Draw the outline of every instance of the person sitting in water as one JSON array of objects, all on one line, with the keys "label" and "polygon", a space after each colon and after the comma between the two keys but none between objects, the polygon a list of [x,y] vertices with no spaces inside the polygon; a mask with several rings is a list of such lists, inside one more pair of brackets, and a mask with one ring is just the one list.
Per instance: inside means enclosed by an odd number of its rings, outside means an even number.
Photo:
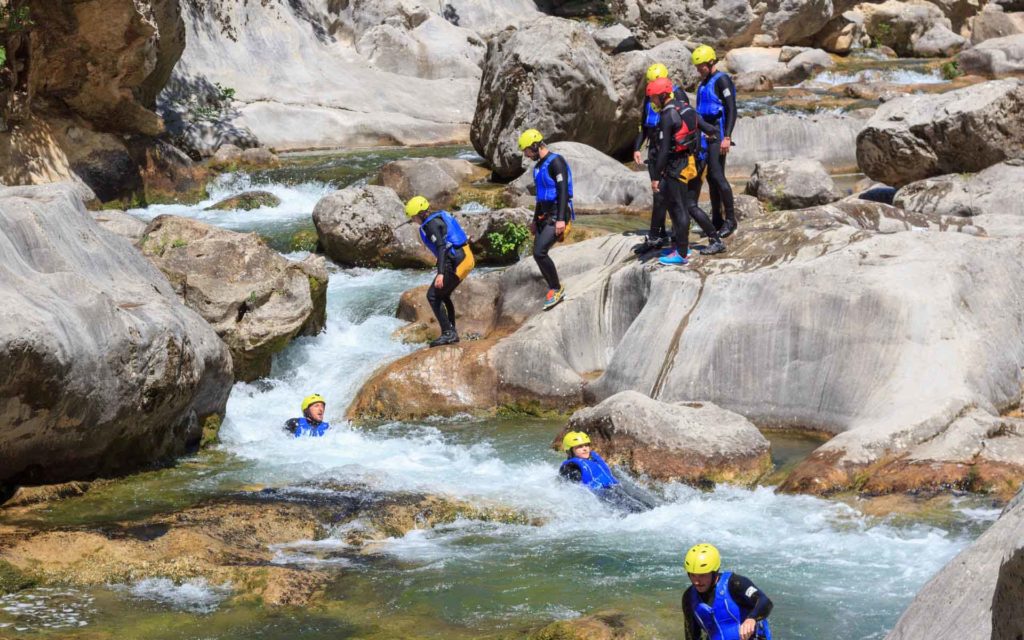
[{"label": "person sitting in water", "polygon": [[657,500],[636,487],[628,487],[615,478],[609,466],[597,452],[592,449],[590,437],[584,432],[569,431],[563,439],[563,449],[568,456],[559,469],[559,476],[568,481],[581,483],[593,492],[600,499],[622,510],[633,513],[646,511],[657,506]]},{"label": "person sitting in water", "polygon": [[301,406],[303,417],[289,419],[285,424],[285,428],[296,437],[300,437],[304,435],[315,437],[323,436],[331,425],[323,420],[325,411],[325,401],[323,397],[315,393],[303,399]]},{"label": "person sitting in water", "polygon": [[771,640],[772,636],[767,619],[773,608],[771,600],[747,578],[729,571],[721,572],[721,558],[719,552],[712,544],[700,543],[689,549],[684,560],[684,567],[691,583],[682,596],[682,608],[684,613],[686,638],[700,638],[704,633],[709,640]]}]

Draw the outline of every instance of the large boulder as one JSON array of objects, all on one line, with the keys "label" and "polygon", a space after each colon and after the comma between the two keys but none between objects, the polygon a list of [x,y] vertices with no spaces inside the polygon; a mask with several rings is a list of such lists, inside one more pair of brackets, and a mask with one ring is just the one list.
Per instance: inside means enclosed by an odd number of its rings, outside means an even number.
[{"label": "large boulder", "polygon": [[806,117],[790,114],[773,114],[754,117],[739,117],[732,137],[735,145],[729,152],[726,170],[729,175],[747,177],[758,162],[799,158],[818,160],[831,172],[853,171],[857,168],[856,139],[868,120],[856,115],[842,115],[820,114]]},{"label": "large boulder", "polygon": [[[927,457],[920,448],[932,440],[996,448],[1000,456],[979,456],[967,463],[972,490],[999,490],[1011,481],[1024,479],[1024,458],[1014,458],[1015,436],[995,428],[979,437],[980,421],[960,420],[973,408],[993,416],[1020,403],[1024,371],[1024,322],[1014,301],[1024,299],[1024,237],[989,238],[956,232],[963,226],[863,200],[846,200],[823,206],[761,214],[728,242],[728,252],[681,269],[654,269],[634,259],[632,236],[609,236],[555,249],[552,254],[568,293],[564,303],[540,314],[544,283],[532,261],[523,261],[501,274],[500,319],[520,328],[489,346],[458,347],[399,360],[373,376],[356,400],[355,415],[368,397],[387,417],[495,409],[502,404],[565,408],[599,401],[625,390],[636,390],[662,402],[709,401],[761,425],[818,430],[837,434],[791,474],[784,486],[789,490],[825,493],[863,485],[865,474],[877,475],[890,466],[894,478],[905,465]],[[402,386],[422,384],[443,367],[449,371],[473,370],[452,382],[460,392],[407,399]],[[948,446],[949,463],[964,465],[960,446]]]},{"label": "large boulder", "polygon": [[626,465],[632,472],[663,481],[677,480],[700,485],[718,482],[752,484],[770,468],[769,443],[756,427],[742,416],[709,403],[697,402],[664,403],[634,391],[624,391],[607,398],[596,406],[576,411],[554,441],[557,449],[567,431],[582,431],[588,434],[595,447],[608,463]]},{"label": "large boulder", "polygon": [[[437,260],[421,241],[416,223],[405,216],[403,204],[393,190],[387,187],[369,185],[343,189],[327,195],[318,202],[313,212],[313,219],[319,239],[327,256],[340,264],[356,266],[433,267]],[[477,264],[493,263],[504,264],[517,259],[517,254],[504,254],[492,242],[491,233],[504,233],[508,225],[527,225],[533,216],[529,209],[520,207],[473,213],[456,212],[455,215],[469,239]]]},{"label": "large boulder", "polygon": [[1012,79],[992,81],[937,95],[915,95],[902,97],[882,104],[857,137],[857,161],[862,170],[873,179],[897,187],[931,176],[946,174],[979,171],[989,166],[1024,153],[1024,81]]},{"label": "large boulder", "polygon": [[92,213],[93,218],[102,228],[126,239],[132,244],[136,244],[142,237],[148,224],[133,216],[117,210],[105,210]]},{"label": "large boulder", "polygon": [[969,217],[971,225],[979,227],[989,235],[1024,235],[1024,160],[1019,159],[992,166],[976,174],[952,174],[930,178],[911,183],[898,190],[893,201],[895,205],[907,211],[925,215],[934,220],[940,220],[945,216]]},{"label": "large boulder", "polygon": [[1024,34],[1019,34],[989,39],[958,55],[957,60],[959,65],[965,72],[992,77],[997,76],[1024,74]]},{"label": "large boulder", "polygon": [[[966,40],[952,32],[952,23],[936,5],[922,0],[913,0],[906,2],[898,0],[888,0],[880,4],[864,3],[856,6],[856,11],[864,16],[865,30],[877,44],[889,47],[901,56],[908,57],[937,55],[935,50],[939,43],[956,41],[955,50],[966,44]],[[939,55],[950,55],[956,51],[952,50]]]},{"label": "large boulder", "polygon": [[517,144],[519,133],[528,128],[539,129],[549,142],[568,139],[604,150],[618,149],[635,136],[635,129],[624,130],[611,128],[608,124],[614,122],[619,99],[609,67],[608,58],[580,23],[547,16],[522,29],[504,31],[489,41],[471,134],[472,146],[487,160],[498,176],[512,178],[523,172],[523,158]]},{"label": "large boulder", "polygon": [[427,198],[432,206],[441,208],[450,206],[461,185],[485,178],[490,172],[465,160],[446,158],[419,158],[417,159],[393,161],[385,164],[375,178],[373,183],[392,188],[403,202],[416,195],[421,195]]},{"label": "large boulder", "polygon": [[838,200],[840,196],[833,180],[820,162],[806,159],[792,159],[787,160],[762,162],[758,163],[746,186],[746,192],[777,209],[795,209],[824,204]]},{"label": "large boulder", "polygon": [[57,185],[0,189],[0,409],[0,482],[6,484],[55,482],[131,471],[198,446],[205,419],[223,413],[232,380],[231,360],[228,350],[201,316],[181,304],[163,275],[125,240],[101,228],[85,210],[72,187]]},{"label": "large boulder", "polygon": [[775,48],[745,47],[731,50],[725,57],[724,63],[732,73],[747,77],[751,74],[763,75],[775,85],[792,85],[807,79],[817,71],[835,66],[835,62],[823,50],[806,48],[799,51],[793,51],[794,47]]},{"label": "large boulder", "polygon": [[887,636],[885,640],[951,640],[959,638],[988,638],[1003,640],[1019,638],[1024,631],[1024,618],[1020,604],[1024,592],[1024,500],[1017,500],[1003,512],[999,519],[971,545],[956,556],[924,586]]},{"label": "large boulder", "polygon": [[1004,12],[998,5],[989,4],[971,20],[971,43],[976,45],[987,40],[1015,35],[1024,33],[1024,12]]},{"label": "large boulder", "polygon": [[[498,326],[499,295],[500,289],[497,274],[492,273],[469,278],[456,289],[451,298],[456,310],[456,327],[463,340],[469,337],[488,337]],[[399,336],[410,342],[416,341],[423,342],[434,339],[440,335],[440,328],[426,298],[427,292],[432,283],[407,290],[401,295],[396,313],[397,317],[412,324],[399,330]]]},{"label": "large boulder", "polygon": [[258,234],[244,234],[219,228],[190,218],[162,215],[154,219],[145,230],[139,249],[167,276],[173,289],[183,302],[207,320],[231,351],[236,379],[246,381],[269,375],[273,356],[298,335],[316,335],[325,325],[326,286],[328,277],[323,257],[309,256],[301,263],[290,261],[266,246]]},{"label": "large boulder", "polygon": [[[647,171],[633,171],[614,159],[587,145],[575,142],[561,142],[550,145],[549,149],[565,158],[573,175],[574,190],[573,203],[577,213],[613,209],[633,209],[643,211],[649,210],[653,201],[650,178]],[[536,194],[532,170],[525,173],[508,185],[508,193],[522,204],[532,206]]]}]

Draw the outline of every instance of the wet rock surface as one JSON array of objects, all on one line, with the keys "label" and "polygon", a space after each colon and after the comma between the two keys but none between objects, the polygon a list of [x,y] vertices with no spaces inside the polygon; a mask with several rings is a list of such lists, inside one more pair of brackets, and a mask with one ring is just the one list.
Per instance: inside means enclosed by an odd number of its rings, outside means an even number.
[{"label": "wet rock surface", "polygon": [[727,482],[738,484],[752,484],[770,468],[769,443],[753,424],[741,416],[710,403],[693,402],[677,403],[664,403],[634,391],[624,391],[610,397],[593,407],[579,410],[573,414],[564,430],[556,436],[552,446],[560,450],[562,438],[569,431],[585,431],[606,462],[627,466],[633,473],[664,481],[678,480],[699,485]]},{"label": "wet rock surface", "polygon": [[1024,594],[1024,562],[1024,503],[1018,500],[1005,510],[998,520],[969,547],[960,553],[923,587],[890,633],[886,636],[886,640],[949,639],[964,637],[978,637],[1007,639],[1018,637],[1024,628],[1020,607],[1010,603]]},{"label": "wet rock surface", "polygon": [[302,263],[290,261],[267,247],[257,234],[244,234],[218,228],[193,219],[173,216],[159,216],[148,225],[139,248],[166,276],[182,301],[208,321],[231,351],[236,380],[250,381],[269,374],[272,357],[298,335],[316,335],[325,325],[327,272],[324,258],[310,255]]},{"label": "wet rock surface", "polygon": [[198,445],[203,419],[223,412],[233,376],[229,352],[203,318],[180,303],[164,277],[125,240],[101,228],[84,208],[74,189],[66,185],[0,188],[0,256],[0,295],[4,302],[0,340],[0,415],[5,416],[0,442],[0,480],[15,483],[56,482],[124,472],[149,465]]}]

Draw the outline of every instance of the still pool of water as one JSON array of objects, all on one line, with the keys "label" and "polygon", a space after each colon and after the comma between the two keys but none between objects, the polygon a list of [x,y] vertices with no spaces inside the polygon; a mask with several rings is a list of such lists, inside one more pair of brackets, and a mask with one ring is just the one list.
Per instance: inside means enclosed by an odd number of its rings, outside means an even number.
[{"label": "still pool of water", "polygon": [[[536,526],[465,520],[387,540],[371,555],[337,558],[341,540],[296,540],[277,549],[280,562],[327,571],[333,578],[322,601],[304,609],[266,609],[233,598],[231,585],[161,579],[86,589],[30,589],[0,598],[0,637],[205,639],[284,638],[513,638],[548,622],[615,608],[647,624],[661,638],[680,637],[679,597],[686,584],[680,561],[689,545],[709,540],[721,548],[727,566],[750,577],[774,599],[773,626],[779,639],[881,639],[925,581],[989,525],[996,511],[971,501],[948,503],[936,517],[880,517],[864,514],[855,503],[776,494],[771,487],[700,490],[674,483],[639,481],[664,503],[649,512],[625,516],[609,509],[584,490],[556,480],[560,455],[549,447],[563,421],[533,417],[455,418],[355,426],[344,421],[345,408],[374,368],[417,348],[390,339],[401,323],[393,317],[400,292],[427,281],[429,273],[333,268],[328,291],[328,326],[322,335],[297,340],[275,360],[271,377],[252,384],[238,383],[230,396],[219,447],[165,469],[101,485],[80,499],[57,502],[22,525],[96,527],[178,510],[252,485],[286,487],[314,482],[363,483],[379,491],[424,491],[484,505],[509,505],[544,523]],[[209,217],[212,222],[269,233],[310,214],[320,182],[272,183],[283,201],[278,210],[247,218],[243,211]],[[314,391],[327,397],[331,432],[316,441],[288,438],[280,424],[297,413],[298,399]],[[817,443],[802,437],[774,435],[776,466],[784,467],[807,454]],[[206,216],[196,206],[177,213]]]}]

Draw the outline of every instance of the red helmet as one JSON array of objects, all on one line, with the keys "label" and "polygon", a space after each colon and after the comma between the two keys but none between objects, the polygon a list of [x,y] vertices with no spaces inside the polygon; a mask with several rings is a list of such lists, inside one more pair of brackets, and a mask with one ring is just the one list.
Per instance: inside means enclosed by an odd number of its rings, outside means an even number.
[{"label": "red helmet", "polygon": [[673,84],[671,80],[667,78],[658,78],[648,83],[646,89],[646,96],[650,97],[663,94],[669,94],[673,92]]}]

